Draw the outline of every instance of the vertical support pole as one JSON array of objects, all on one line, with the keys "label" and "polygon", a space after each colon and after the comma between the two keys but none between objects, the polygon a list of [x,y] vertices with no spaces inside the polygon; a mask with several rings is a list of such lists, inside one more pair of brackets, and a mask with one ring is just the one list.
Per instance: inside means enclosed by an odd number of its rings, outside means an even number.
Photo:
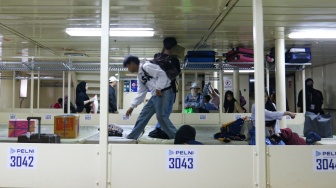
[{"label": "vertical support pole", "polygon": [[100,74],[100,129],[99,152],[99,159],[100,157],[99,164],[100,168],[99,169],[99,187],[105,188],[109,185],[108,181],[108,141],[107,136],[108,130],[107,132],[108,118],[108,92],[109,58],[109,44],[110,10],[110,0],[102,0],[102,6],[101,4],[102,9],[101,20],[102,25],[101,27],[102,31],[101,40],[101,51]]},{"label": "vertical support pole", "polygon": [[12,97],[13,95],[12,100],[12,109],[16,108],[15,107],[15,97],[16,99],[15,95],[16,97],[15,92],[16,78],[15,80],[16,71],[13,71],[12,84]]},{"label": "vertical support pole", "polygon": [[39,109],[40,97],[40,71],[38,71],[38,75],[37,90],[37,109]]},{"label": "vertical support pole", "polygon": [[34,72],[32,69],[31,74],[31,83],[30,98],[30,115],[33,115],[33,111],[34,95]]},{"label": "vertical support pole", "polygon": [[194,74],[194,82],[197,83],[198,83],[197,75],[198,76],[197,70]]},{"label": "vertical support pole", "polygon": [[68,114],[72,113],[70,111],[70,107],[71,95],[70,97],[71,93],[70,90],[71,92],[71,74],[69,70],[68,72],[68,88],[67,93],[68,97],[67,106],[67,114]]},{"label": "vertical support pole", "polygon": [[[277,27],[274,29],[275,45],[275,51],[276,79],[276,106],[278,111],[286,111],[286,91],[285,82],[286,84],[285,77],[285,59],[284,55],[285,53],[284,48],[285,50],[284,33],[284,27]],[[283,118],[280,122],[280,127],[282,128],[286,128],[286,118]]]},{"label": "vertical support pole", "polygon": [[270,83],[270,76],[269,65],[270,64],[266,63],[266,87],[269,94],[270,92],[269,88],[270,86],[269,81]]},{"label": "vertical support pole", "polygon": [[120,95],[121,97],[123,93],[123,90],[120,90],[121,87],[120,86],[120,72],[118,69],[118,75],[117,79],[119,80],[117,83],[118,83],[117,86],[117,92],[118,90],[117,94],[118,92],[117,97],[117,110],[120,109],[121,99]]},{"label": "vertical support pole", "polygon": [[61,72],[63,73],[62,80],[62,100],[63,98],[62,103],[62,113],[64,113],[65,102],[64,98],[65,100],[65,71]]},{"label": "vertical support pole", "polygon": [[234,69],[233,74],[233,88],[234,96],[233,96],[238,102],[240,105],[240,101],[239,98],[240,100],[239,90],[240,86],[238,85],[240,85],[239,74],[239,69]]},{"label": "vertical support pole", "polygon": [[220,100],[219,105],[220,121],[220,125],[222,125],[222,120],[223,106],[224,102],[223,97],[224,96],[223,89],[223,69],[220,69],[219,76],[219,85],[218,90],[220,94],[219,95],[220,99],[219,102]]},{"label": "vertical support pole", "polygon": [[303,102],[302,105],[303,103],[302,109],[303,107],[302,111],[304,115],[306,112],[306,104],[307,106],[306,101],[306,93],[305,95],[306,91],[305,84],[305,78],[306,80],[305,75],[305,71],[306,73],[305,68],[302,72],[302,86],[303,84],[302,91],[302,98]]},{"label": "vertical support pole", "polygon": [[218,78],[218,72],[214,72],[213,75],[213,79],[214,77],[213,82],[213,88],[217,88],[218,90],[218,80],[215,79]]},{"label": "vertical support pole", "polygon": [[181,99],[182,103],[182,120],[183,124],[187,123],[185,121],[185,115],[184,111],[185,101],[184,103],[185,99],[184,101],[185,97],[185,72],[182,68],[182,95]]},{"label": "vertical support pole", "polygon": [[253,30],[254,46],[255,74],[254,72],[255,80],[255,107],[256,113],[255,118],[256,130],[256,139],[255,156],[256,162],[254,167],[255,171],[255,187],[262,188],[266,188],[266,158],[265,135],[265,127],[264,129],[265,122],[264,91],[264,64],[258,62],[264,62],[264,55],[263,51],[264,47],[263,22],[263,9],[262,0],[253,0]]}]

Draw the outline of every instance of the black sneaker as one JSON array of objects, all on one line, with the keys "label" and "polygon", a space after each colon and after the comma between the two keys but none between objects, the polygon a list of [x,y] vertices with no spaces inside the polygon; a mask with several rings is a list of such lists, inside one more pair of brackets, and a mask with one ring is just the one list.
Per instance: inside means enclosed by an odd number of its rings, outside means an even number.
[{"label": "black sneaker", "polygon": [[161,130],[159,134],[159,138],[164,139],[169,139],[169,137],[165,132]]},{"label": "black sneaker", "polygon": [[156,129],[152,131],[147,135],[152,138],[169,139],[169,137],[165,132],[158,128],[157,127]]},{"label": "black sneaker", "polygon": [[153,131],[149,132],[148,136],[154,138],[158,138],[158,133],[160,129],[156,128],[155,128]]}]

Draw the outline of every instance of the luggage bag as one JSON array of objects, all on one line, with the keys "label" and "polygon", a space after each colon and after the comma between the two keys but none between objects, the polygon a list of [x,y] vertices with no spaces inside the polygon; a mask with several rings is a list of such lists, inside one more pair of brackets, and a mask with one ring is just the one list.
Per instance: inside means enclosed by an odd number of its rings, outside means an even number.
[{"label": "luggage bag", "polygon": [[288,63],[307,63],[311,61],[311,53],[310,48],[290,48],[285,54],[285,62]]},{"label": "luggage bag", "polygon": [[[27,134],[25,134],[18,136],[18,142],[21,143],[60,143],[60,135],[52,134],[41,134],[41,117],[27,117],[28,123],[28,130]],[[29,132],[30,128],[30,120],[32,119],[37,119],[38,121],[38,133],[31,133]]]},{"label": "luggage bag", "polygon": [[215,58],[216,52],[212,51],[188,51],[186,57],[185,63],[187,68],[213,68],[215,67],[213,62],[215,62]]},{"label": "luggage bag", "polygon": [[233,48],[231,48],[233,49],[228,52],[223,54],[223,56],[227,57],[225,58],[230,58],[231,56],[235,56],[237,54],[248,54],[253,56],[254,52],[254,51],[255,50],[251,49],[244,48],[239,47]]},{"label": "luggage bag", "polygon": [[253,55],[245,54],[241,54],[239,53],[235,55],[228,58],[227,59],[228,62],[254,62],[254,58]]}]

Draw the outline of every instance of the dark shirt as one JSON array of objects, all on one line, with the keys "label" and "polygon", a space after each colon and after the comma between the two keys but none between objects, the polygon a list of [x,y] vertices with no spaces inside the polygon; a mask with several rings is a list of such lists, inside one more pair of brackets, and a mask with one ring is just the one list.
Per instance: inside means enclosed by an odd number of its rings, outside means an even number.
[{"label": "dark shirt", "polygon": [[77,112],[83,112],[83,111],[85,107],[86,113],[90,113],[91,109],[90,104],[92,103],[90,102],[85,105],[84,106],[84,101],[89,100],[89,97],[83,92],[79,92],[78,94],[77,92],[76,98]]},{"label": "dark shirt", "polygon": [[[173,56],[171,56],[171,60],[170,58],[171,63],[175,66],[179,73],[181,72],[180,66],[180,62],[179,62],[178,58],[177,58]],[[177,93],[176,80],[176,79],[172,80],[171,81],[171,85],[173,92],[173,93]],[[170,56],[170,55],[163,53],[158,53],[154,55],[154,58],[159,57],[160,54],[160,57],[165,58],[169,56]]]},{"label": "dark shirt", "polygon": [[109,112],[113,113],[117,111],[117,106],[116,101],[115,90],[110,84],[109,86]]},{"label": "dark shirt", "polygon": [[[323,102],[323,96],[321,91],[314,89],[310,90],[312,91],[307,91],[306,89],[306,111],[312,112],[316,114],[321,113],[319,114],[324,114],[324,112],[322,108]],[[298,97],[298,101],[297,106],[301,108],[300,112],[303,112],[303,102],[302,89],[299,93]]]}]

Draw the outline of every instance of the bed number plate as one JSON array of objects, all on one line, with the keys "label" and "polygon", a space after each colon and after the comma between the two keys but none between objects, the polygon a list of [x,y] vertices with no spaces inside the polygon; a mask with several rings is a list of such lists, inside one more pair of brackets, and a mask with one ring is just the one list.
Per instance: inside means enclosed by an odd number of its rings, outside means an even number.
[{"label": "bed number plate", "polygon": [[23,169],[21,168],[30,169],[34,169],[36,166],[36,158],[37,148],[27,147],[9,147],[8,152],[8,168],[14,168],[19,169],[17,168]]},{"label": "bed number plate", "polygon": [[336,172],[336,150],[332,150],[326,149],[328,150],[315,150],[313,151],[314,161],[314,171],[319,172]]},{"label": "bed number plate", "polygon": [[166,165],[168,170],[194,170],[196,167],[196,159],[195,150],[191,149],[168,149],[167,152],[167,158]]}]

